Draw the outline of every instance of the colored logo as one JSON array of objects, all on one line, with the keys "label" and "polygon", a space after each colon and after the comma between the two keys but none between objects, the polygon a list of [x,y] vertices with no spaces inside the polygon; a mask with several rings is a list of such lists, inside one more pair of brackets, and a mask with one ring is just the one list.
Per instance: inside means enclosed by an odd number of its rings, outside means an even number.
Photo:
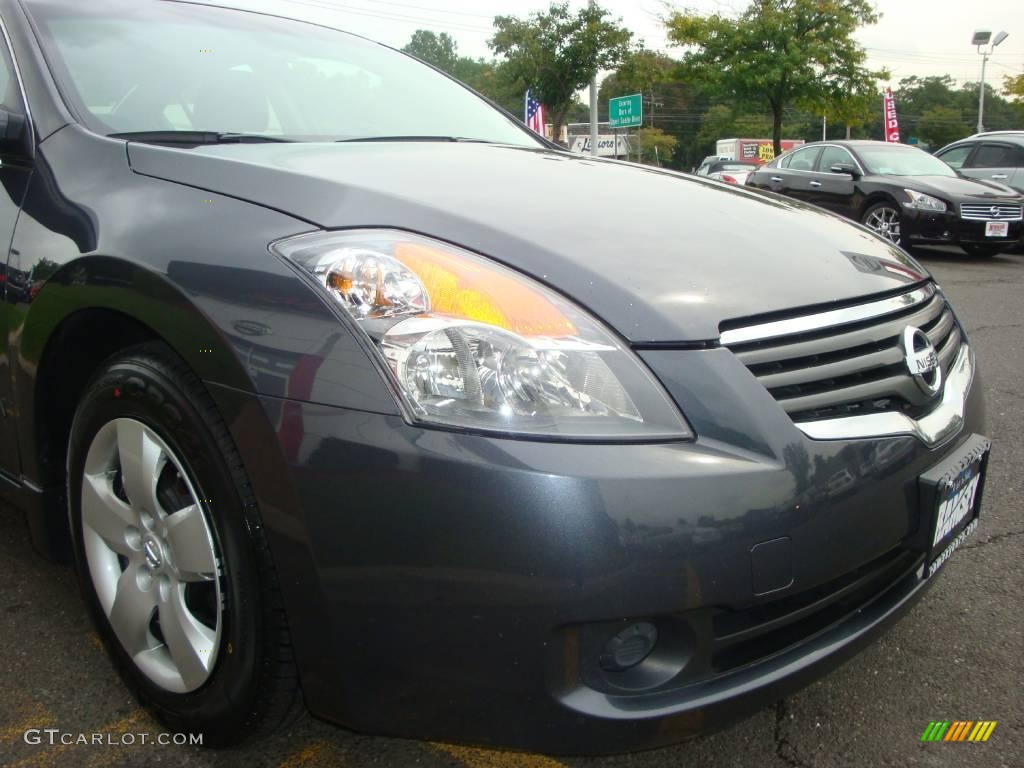
[{"label": "colored logo", "polygon": [[977,742],[987,741],[995,728],[997,721],[932,721],[924,731],[921,737],[921,742],[935,742],[939,741],[956,742],[968,741]]}]

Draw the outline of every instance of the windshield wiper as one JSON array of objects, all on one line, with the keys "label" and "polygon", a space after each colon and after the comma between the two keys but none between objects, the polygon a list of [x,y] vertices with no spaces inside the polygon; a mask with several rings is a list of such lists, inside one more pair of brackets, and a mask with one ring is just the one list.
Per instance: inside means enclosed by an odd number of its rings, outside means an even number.
[{"label": "windshield wiper", "polygon": [[343,143],[380,142],[433,142],[456,143],[494,143],[487,140],[452,136],[428,135],[388,135],[384,136],[366,136],[340,139],[336,142]]},{"label": "windshield wiper", "polygon": [[148,143],[159,143],[178,144],[195,146],[202,145],[254,143],[267,143],[290,142],[295,141],[286,137],[232,132],[220,132],[181,130],[152,130],[144,131],[124,132],[109,134],[108,137]]}]

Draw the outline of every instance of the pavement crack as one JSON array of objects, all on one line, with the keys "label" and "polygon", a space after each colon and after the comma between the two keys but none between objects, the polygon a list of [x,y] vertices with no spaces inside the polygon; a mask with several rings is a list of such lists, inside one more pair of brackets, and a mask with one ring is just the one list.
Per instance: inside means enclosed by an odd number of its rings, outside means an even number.
[{"label": "pavement crack", "polygon": [[775,706],[775,717],[774,734],[775,752],[778,758],[792,768],[812,768],[799,760],[794,746],[784,734],[784,726],[788,711],[785,700],[779,700]]},{"label": "pavement crack", "polygon": [[991,324],[981,325],[967,330],[968,336],[984,331],[991,330],[998,330],[1005,329],[1020,328],[1024,327],[1024,323],[1011,323],[1007,324]]},{"label": "pavement crack", "polygon": [[963,549],[974,549],[979,548],[1011,538],[1024,535],[1024,530],[1018,531],[1008,531],[1000,534],[996,534],[986,539],[963,545]]},{"label": "pavement crack", "polygon": [[1003,534],[996,534],[983,541],[964,545],[964,549],[978,549],[982,547],[986,547],[990,544],[997,544],[1005,539],[1014,539],[1020,536],[1024,536],[1024,530],[1009,530]]}]

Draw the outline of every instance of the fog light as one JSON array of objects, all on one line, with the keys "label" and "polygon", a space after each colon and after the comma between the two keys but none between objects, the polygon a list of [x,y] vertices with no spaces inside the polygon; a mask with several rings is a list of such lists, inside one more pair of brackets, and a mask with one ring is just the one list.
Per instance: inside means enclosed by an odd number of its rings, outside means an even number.
[{"label": "fog light", "polygon": [[600,666],[607,671],[622,671],[635,666],[644,660],[651,652],[657,642],[658,636],[657,628],[649,622],[637,622],[625,628],[609,640],[599,660]]}]

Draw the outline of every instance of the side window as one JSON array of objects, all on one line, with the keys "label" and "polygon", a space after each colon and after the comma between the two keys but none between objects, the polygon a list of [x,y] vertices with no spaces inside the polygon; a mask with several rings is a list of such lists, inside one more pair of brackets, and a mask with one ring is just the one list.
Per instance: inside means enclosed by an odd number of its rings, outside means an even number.
[{"label": "side window", "polygon": [[969,167],[974,168],[999,168],[1014,167],[1018,164],[1016,154],[1016,147],[1010,145],[983,143],[979,148],[971,160]]},{"label": "side window", "polygon": [[810,147],[805,149],[801,149],[795,152],[786,159],[783,160],[783,167],[793,170],[806,171],[813,171],[817,159],[822,150],[822,147]]},{"label": "side window", "polygon": [[941,160],[954,169],[959,170],[964,164],[974,146],[972,143],[955,147],[941,154],[937,155]]},{"label": "side window", "polygon": [[832,165],[839,164],[844,164],[855,165],[853,158],[847,150],[841,147],[835,146],[826,146],[822,151],[818,165],[818,169],[823,172],[828,172]]},{"label": "side window", "polygon": [[10,112],[18,114],[25,114],[18,82],[7,45],[0,38],[0,106]]}]

